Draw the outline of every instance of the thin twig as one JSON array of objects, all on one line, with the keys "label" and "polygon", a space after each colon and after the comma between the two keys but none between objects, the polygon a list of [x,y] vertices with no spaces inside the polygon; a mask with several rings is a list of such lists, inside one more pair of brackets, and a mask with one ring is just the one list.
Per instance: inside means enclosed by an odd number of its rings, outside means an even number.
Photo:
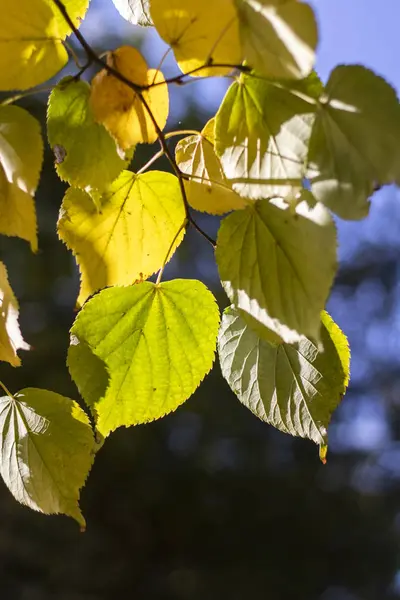
[{"label": "thin twig", "polygon": [[0,385],[1,387],[7,395],[8,396],[11,398],[14,398],[13,393],[12,395],[2,381],[0,381]]},{"label": "thin twig", "polygon": [[164,150],[162,149],[159,151],[151,157],[149,161],[136,172],[137,175],[139,175],[146,171],[151,165],[164,155]]}]

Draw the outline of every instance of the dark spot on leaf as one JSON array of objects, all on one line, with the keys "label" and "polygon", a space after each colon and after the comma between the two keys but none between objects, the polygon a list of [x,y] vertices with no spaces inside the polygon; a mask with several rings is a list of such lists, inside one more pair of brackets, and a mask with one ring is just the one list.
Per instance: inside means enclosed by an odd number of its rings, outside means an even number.
[{"label": "dark spot on leaf", "polygon": [[60,164],[64,161],[67,154],[65,148],[59,144],[55,144],[53,148],[55,159],[56,164]]}]

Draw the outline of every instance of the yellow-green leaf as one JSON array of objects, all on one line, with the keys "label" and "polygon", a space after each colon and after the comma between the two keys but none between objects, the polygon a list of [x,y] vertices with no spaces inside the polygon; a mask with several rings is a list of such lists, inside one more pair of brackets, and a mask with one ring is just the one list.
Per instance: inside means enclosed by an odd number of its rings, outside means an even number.
[{"label": "yellow-green leaf", "polygon": [[[88,8],[90,0],[61,0],[69,16],[75,25],[78,29],[83,20]],[[44,0],[49,5],[53,12],[57,23],[58,34],[61,39],[64,39],[72,33],[71,28],[67,22],[59,9],[55,4],[54,0]]]},{"label": "yellow-green leaf", "polygon": [[[134,425],[158,419],[178,408],[196,389],[213,364],[219,323],[219,311],[213,295],[201,282],[189,280],[174,280],[156,285],[148,281],[125,288],[118,287],[105,289],[88,301],[78,315],[72,328],[72,344],[69,351],[68,364],[71,375],[95,417],[98,430],[105,436],[118,427]],[[89,348],[94,355],[103,362],[110,378],[108,386],[102,395],[98,396],[98,376],[105,372],[93,360],[85,364],[81,359],[81,347],[86,356]],[[93,370],[88,375],[88,366]]]},{"label": "yellow-green leaf", "polygon": [[184,236],[185,211],[177,178],[169,173],[153,171],[138,176],[125,170],[99,199],[96,206],[88,194],[83,191],[71,188],[65,195],[61,209],[58,227],[59,236],[75,254],[81,273],[81,286],[78,302],[79,306],[95,291],[107,286],[120,284],[125,285],[147,278],[162,266],[165,260],[170,258]]},{"label": "yellow-green leaf", "polygon": [[17,300],[8,281],[7,271],[4,264],[0,261],[0,304],[1,308],[0,313],[0,360],[8,362],[15,367],[20,366],[21,362],[17,354],[18,349],[29,350],[30,346],[25,342],[21,334],[18,320],[19,314],[19,308]]},{"label": "yellow-green leaf", "polygon": [[43,158],[43,145],[39,122],[25,110],[16,106],[0,106],[0,233],[11,236],[18,236],[30,242],[33,251],[37,251],[37,231],[35,207],[33,197],[38,184]]}]

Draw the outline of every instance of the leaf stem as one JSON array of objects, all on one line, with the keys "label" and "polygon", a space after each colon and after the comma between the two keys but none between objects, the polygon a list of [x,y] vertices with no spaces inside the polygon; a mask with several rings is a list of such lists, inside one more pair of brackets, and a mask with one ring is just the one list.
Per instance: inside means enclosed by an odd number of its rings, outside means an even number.
[{"label": "leaf stem", "polygon": [[31,89],[24,92],[19,93],[13,96],[7,98],[1,102],[0,103],[1,106],[4,106],[12,104],[17,101],[24,98],[35,94],[49,92],[53,90],[55,86],[46,86],[42,88]]},{"label": "leaf stem", "polygon": [[178,130],[176,131],[169,132],[165,134],[164,135],[165,139],[167,140],[173,137],[184,135],[201,135],[201,132],[194,130]]},{"label": "leaf stem", "polygon": [[139,175],[146,171],[149,167],[161,157],[164,155],[164,150],[162,149],[152,156],[152,157],[147,163],[138,170],[136,174]]},{"label": "leaf stem", "polygon": [[188,223],[188,220],[185,216],[185,218],[174,237],[167,252],[166,256],[160,269],[158,273],[156,281],[156,285],[159,285],[165,267],[168,261],[174,245],[178,237],[183,229],[185,229]]},{"label": "leaf stem", "polygon": [[0,385],[1,387],[7,395],[8,396],[13,399],[14,399],[14,397],[7,388],[2,381],[0,381]]}]

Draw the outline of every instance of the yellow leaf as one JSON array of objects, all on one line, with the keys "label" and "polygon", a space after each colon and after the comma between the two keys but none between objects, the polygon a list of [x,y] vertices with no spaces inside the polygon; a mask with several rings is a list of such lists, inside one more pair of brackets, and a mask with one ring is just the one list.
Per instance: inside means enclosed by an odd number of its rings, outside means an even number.
[{"label": "yellow leaf", "polygon": [[24,341],[19,328],[18,319],[19,310],[18,303],[10,286],[8,280],[6,266],[0,261],[0,304],[1,308],[0,313],[0,360],[8,362],[13,366],[20,366],[21,362],[17,354],[18,349],[30,350],[30,346]]},{"label": "yellow leaf", "polygon": [[36,119],[23,109],[16,106],[0,106],[0,233],[12,236],[18,236],[30,242],[33,252],[37,250],[36,216],[33,198],[39,179],[43,156],[43,144],[40,131],[40,126]]},{"label": "yellow leaf", "polygon": [[0,90],[25,89],[35,86],[47,80],[56,74],[68,62],[68,55],[62,43],[62,37],[59,33],[58,22],[53,11],[44,0],[0,0]]},{"label": "yellow leaf", "polygon": [[59,236],[75,254],[81,273],[81,287],[77,305],[80,305],[97,290],[111,285],[127,285],[147,278],[161,267],[166,259],[170,258],[184,237],[184,230],[179,231],[185,220],[185,210],[181,196],[177,178],[169,173],[153,171],[138,176],[128,171],[124,171],[103,195],[99,197],[97,207],[86,192],[72,188],[67,191],[62,204],[58,226]]},{"label": "yellow leaf", "polygon": [[[234,65],[240,64],[242,60],[242,54],[239,35],[239,23],[236,8],[233,0],[151,0],[150,9],[152,19],[159,34],[173,49],[177,62],[182,72],[187,73],[210,63]],[[203,76],[222,75],[232,70],[231,68],[221,68],[213,67],[198,70],[192,75]]]},{"label": "yellow leaf", "polygon": [[[154,143],[158,136],[155,126],[149,114],[137,93],[125,84],[103,70],[92,80],[91,104],[96,120],[104,125],[115,139],[120,147],[125,150],[139,143]],[[107,63],[136,85],[143,86],[154,83],[159,84],[143,92],[143,97],[160,129],[164,128],[168,117],[169,105],[168,88],[166,84],[162,84],[164,78],[161,72],[153,69],[148,70],[145,60],[135,48],[128,46],[124,46],[108,54]]]},{"label": "yellow leaf", "polygon": [[[87,11],[90,0],[63,0],[63,3],[67,11],[75,26],[75,27],[79,27]],[[54,0],[45,0],[52,10],[56,19],[58,30],[58,34],[61,39],[64,39],[71,34],[71,29],[57,6],[55,5]]]},{"label": "yellow leaf", "polygon": [[189,136],[178,143],[176,149],[176,160],[181,172],[194,178],[185,182],[188,203],[196,210],[213,214],[223,214],[230,211],[244,208],[248,202],[233,191],[225,176],[219,159],[215,153],[213,143],[209,140],[213,138],[214,118],[204,128],[201,134]]}]

